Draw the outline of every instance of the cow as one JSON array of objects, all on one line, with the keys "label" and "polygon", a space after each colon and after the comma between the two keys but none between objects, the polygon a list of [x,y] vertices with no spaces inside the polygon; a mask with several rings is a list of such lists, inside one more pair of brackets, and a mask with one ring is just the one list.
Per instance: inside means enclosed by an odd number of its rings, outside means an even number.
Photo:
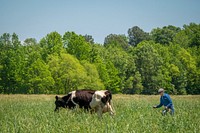
[{"label": "cow", "polygon": [[97,112],[100,117],[101,117],[103,113],[110,112],[111,115],[114,115],[114,111],[113,110],[111,101],[112,99],[112,95],[110,91],[106,90],[97,91],[93,90],[77,90],[75,91],[69,92],[66,96],[60,97],[56,96],[55,98],[56,98],[55,104],[56,106],[55,111],[59,110],[60,107],[65,108],[73,109],[74,108],[78,106],[81,108],[83,108],[88,111],[90,110],[92,112]]},{"label": "cow", "polygon": [[97,112],[99,116],[102,116],[102,113],[110,112],[110,115],[114,115],[114,112],[111,101],[112,99],[112,93],[111,95],[110,91],[106,90],[102,90],[100,91],[95,91],[95,92],[92,97],[92,101],[90,103],[90,107],[96,111],[94,112]]},{"label": "cow", "polygon": [[56,96],[56,98],[55,96],[56,100],[55,103],[56,107],[54,111],[58,111],[60,107],[65,108],[69,108],[70,109],[75,108],[76,104],[75,106],[74,103],[70,100],[69,102],[70,97],[71,99],[71,94],[68,94],[68,95],[61,97]]}]

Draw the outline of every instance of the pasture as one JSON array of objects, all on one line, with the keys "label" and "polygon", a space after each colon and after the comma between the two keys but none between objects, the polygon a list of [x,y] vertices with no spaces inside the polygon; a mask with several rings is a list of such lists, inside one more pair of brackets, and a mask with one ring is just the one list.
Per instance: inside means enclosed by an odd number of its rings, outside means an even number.
[{"label": "pasture", "polygon": [[162,108],[157,109],[153,109],[152,106],[159,103],[159,96],[151,95],[153,96],[137,95],[113,95],[113,103],[116,114],[113,118],[108,113],[104,114],[102,119],[98,119],[97,114],[92,114],[83,111],[79,109],[71,110],[61,109],[59,113],[54,112],[55,107],[54,103],[55,99],[55,95],[0,95],[0,133],[12,133],[16,132],[23,133],[67,133],[65,132],[74,133],[122,133],[161,132],[181,132],[194,133],[200,131],[200,96],[171,96],[175,106],[175,114],[173,117],[169,115],[163,116],[161,114]]}]

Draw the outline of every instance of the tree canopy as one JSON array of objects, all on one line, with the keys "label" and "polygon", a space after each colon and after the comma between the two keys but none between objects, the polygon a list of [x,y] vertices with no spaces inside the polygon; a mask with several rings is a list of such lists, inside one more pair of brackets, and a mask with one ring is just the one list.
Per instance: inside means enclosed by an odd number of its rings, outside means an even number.
[{"label": "tree canopy", "polygon": [[178,27],[170,25],[162,27],[154,28],[150,33],[146,32],[138,26],[134,26],[128,30],[128,35],[122,34],[110,34],[105,37],[104,44],[99,44],[95,43],[92,35],[79,35],[74,32],[67,31],[62,35],[55,31],[48,34],[38,41],[34,38],[28,38],[21,42],[16,33],[11,34],[5,33],[0,36],[0,93],[19,93],[38,94],[42,93],[49,94],[54,93],[63,94],[76,89],[90,89],[97,90],[108,89],[114,93],[137,94],[156,94],[158,88],[163,87],[168,93],[175,94],[200,94],[200,24],[192,23]]}]

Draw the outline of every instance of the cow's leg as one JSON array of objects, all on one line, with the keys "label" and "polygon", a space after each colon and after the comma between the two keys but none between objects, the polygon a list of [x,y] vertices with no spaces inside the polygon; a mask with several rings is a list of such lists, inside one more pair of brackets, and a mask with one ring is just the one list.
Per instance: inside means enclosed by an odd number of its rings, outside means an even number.
[{"label": "cow's leg", "polygon": [[103,111],[101,106],[99,104],[98,108],[97,113],[100,119],[102,116],[102,112],[103,114],[102,110]]},{"label": "cow's leg", "polygon": [[85,112],[89,112],[90,108],[88,106],[84,106],[84,110]]},{"label": "cow's leg", "polygon": [[59,108],[56,107],[54,111],[55,113],[56,111],[59,112]]},{"label": "cow's leg", "polygon": [[108,109],[108,111],[111,113],[109,114],[113,116],[115,114],[113,110],[112,106],[108,101],[106,105]]}]

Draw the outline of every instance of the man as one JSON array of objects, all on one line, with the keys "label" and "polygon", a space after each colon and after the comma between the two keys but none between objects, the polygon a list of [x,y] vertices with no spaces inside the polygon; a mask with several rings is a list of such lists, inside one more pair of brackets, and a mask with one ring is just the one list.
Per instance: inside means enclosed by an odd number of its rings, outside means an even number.
[{"label": "man", "polygon": [[167,114],[165,113],[169,111],[169,108],[171,110],[170,113],[172,115],[174,115],[174,107],[172,101],[170,97],[167,93],[164,93],[164,89],[162,88],[161,87],[158,91],[158,93],[159,93],[161,97],[160,98],[160,104],[156,106],[156,105],[152,107],[155,108],[159,108],[164,105],[164,109],[162,113],[163,115]]}]

